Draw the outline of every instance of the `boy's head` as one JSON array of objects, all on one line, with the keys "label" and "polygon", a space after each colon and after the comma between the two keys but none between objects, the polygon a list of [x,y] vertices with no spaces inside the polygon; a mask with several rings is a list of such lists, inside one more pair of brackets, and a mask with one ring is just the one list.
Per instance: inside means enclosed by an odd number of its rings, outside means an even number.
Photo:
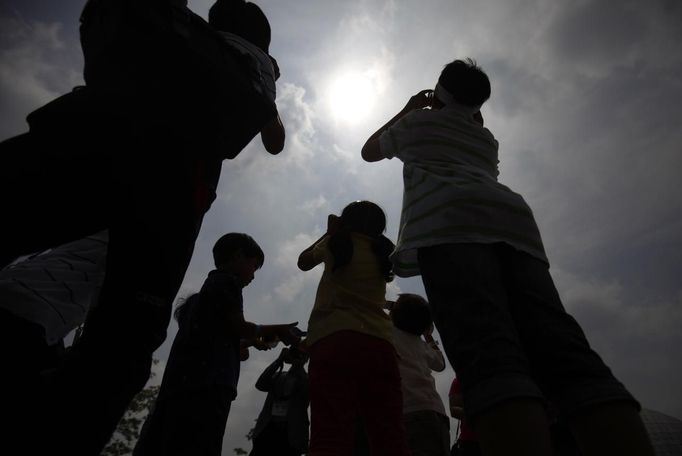
[{"label": "boy's head", "polygon": [[431,325],[433,320],[430,308],[427,301],[419,295],[411,294],[401,294],[391,308],[390,313],[394,326],[404,331],[418,336],[424,334]]},{"label": "boy's head", "polygon": [[263,11],[256,4],[242,0],[217,0],[209,9],[208,20],[209,24],[217,30],[233,33],[254,44],[267,54],[271,40],[271,30],[269,22]]},{"label": "boy's head", "polygon": [[[477,64],[471,59],[456,60],[446,65],[439,77],[438,81],[438,85],[448,93],[445,93],[437,87],[435,95],[442,103],[446,105],[453,101],[473,108],[475,107],[479,108],[483,103],[489,99],[491,92],[490,82],[487,76]],[[448,95],[452,97],[449,99]]]},{"label": "boy's head", "polygon": [[222,236],[215,244],[213,248],[213,255],[216,268],[233,273],[238,279],[243,287],[247,286],[253,278],[256,270],[263,266],[264,260],[264,254],[261,248],[251,236],[243,233],[229,233]]}]

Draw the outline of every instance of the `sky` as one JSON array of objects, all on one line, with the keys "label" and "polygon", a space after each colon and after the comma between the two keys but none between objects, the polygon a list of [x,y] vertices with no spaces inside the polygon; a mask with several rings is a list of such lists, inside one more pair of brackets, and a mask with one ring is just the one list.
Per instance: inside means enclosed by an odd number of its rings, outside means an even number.
[{"label": "sky", "polygon": [[[456,58],[473,57],[491,78],[492,97],[481,109],[487,125],[500,142],[500,181],[523,195],[533,210],[545,244],[555,282],[567,310],[579,321],[592,345],[644,407],[682,418],[682,280],[682,196],[679,173],[682,168],[682,3],[676,0],[564,0],[347,0],[263,0],[258,3],[270,19],[273,35],[270,51],[280,65],[277,105],[288,135],[283,153],[270,157],[257,138],[234,160],[224,162],[217,199],[206,217],[179,297],[197,291],[212,266],[210,249],[221,234],[232,231],[248,232],[264,247],[266,262],[244,294],[246,319],[263,324],[298,321],[305,330],[321,271],[300,272],[296,266],[297,255],[324,232],[328,213],[337,213],[353,199],[370,199],[383,207],[388,217],[387,235],[396,240],[402,192],[402,167],[396,159],[368,165],[360,159],[360,150],[367,137],[402,108],[412,94],[433,86],[443,65]],[[26,131],[25,117],[31,111],[82,82],[82,58],[76,24],[84,0],[0,0],[0,140]],[[266,397],[252,388],[259,373],[278,355],[279,350],[255,353],[243,364],[238,397],[233,405],[222,454],[233,454],[232,447],[251,448],[245,438]],[[420,278],[398,279],[389,286],[388,298],[400,292],[424,293]],[[434,376],[443,399],[454,374],[451,368]],[[173,323],[157,356],[163,364],[177,328]],[[190,0],[189,8],[206,18],[210,0]]]}]

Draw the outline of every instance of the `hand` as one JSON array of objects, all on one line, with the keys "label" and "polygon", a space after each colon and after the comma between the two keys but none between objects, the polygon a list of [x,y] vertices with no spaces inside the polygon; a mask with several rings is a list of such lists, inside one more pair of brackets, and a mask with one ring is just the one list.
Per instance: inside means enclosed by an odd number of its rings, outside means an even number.
[{"label": "hand", "polygon": [[410,98],[404,109],[405,111],[409,111],[413,110],[420,109],[431,106],[433,98],[433,90],[427,89],[419,92]]},{"label": "hand", "polygon": [[296,345],[300,342],[301,338],[296,332],[300,332],[296,326],[298,322],[282,325],[277,325],[278,327],[276,331],[279,338],[285,345]]},{"label": "hand", "polygon": [[257,349],[260,351],[266,351],[271,349],[275,346],[277,345],[277,339],[273,339],[272,341],[266,341],[261,338],[258,338],[253,341],[252,345]]}]

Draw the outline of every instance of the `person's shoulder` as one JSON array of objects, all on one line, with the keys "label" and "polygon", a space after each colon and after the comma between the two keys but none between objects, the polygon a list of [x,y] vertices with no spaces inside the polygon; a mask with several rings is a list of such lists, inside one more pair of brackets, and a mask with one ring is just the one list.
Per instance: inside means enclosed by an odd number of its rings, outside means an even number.
[{"label": "person's shoulder", "polygon": [[211,289],[220,288],[229,291],[237,291],[241,292],[241,288],[234,274],[219,269],[211,270],[205,279],[203,288],[213,288]]}]

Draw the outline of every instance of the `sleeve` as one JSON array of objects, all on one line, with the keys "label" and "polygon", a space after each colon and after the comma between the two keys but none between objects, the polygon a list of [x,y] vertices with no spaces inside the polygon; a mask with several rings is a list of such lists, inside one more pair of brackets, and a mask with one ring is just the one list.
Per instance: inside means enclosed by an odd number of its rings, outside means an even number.
[{"label": "sleeve", "polygon": [[445,368],[445,360],[442,351],[432,348],[428,343],[424,342],[424,348],[426,352],[427,359],[427,363],[430,369],[437,372],[442,372]]},{"label": "sleeve", "polygon": [[314,246],[312,252],[314,260],[317,261],[327,263],[330,258],[330,252],[328,247],[329,237],[325,236],[324,238]]},{"label": "sleeve", "polygon": [[396,122],[379,136],[380,152],[388,159],[396,157],[404,161],[401,153],[403,152],[405,146],[409,140],[411,131],[409,126],[411,114],[410,112]]}]

